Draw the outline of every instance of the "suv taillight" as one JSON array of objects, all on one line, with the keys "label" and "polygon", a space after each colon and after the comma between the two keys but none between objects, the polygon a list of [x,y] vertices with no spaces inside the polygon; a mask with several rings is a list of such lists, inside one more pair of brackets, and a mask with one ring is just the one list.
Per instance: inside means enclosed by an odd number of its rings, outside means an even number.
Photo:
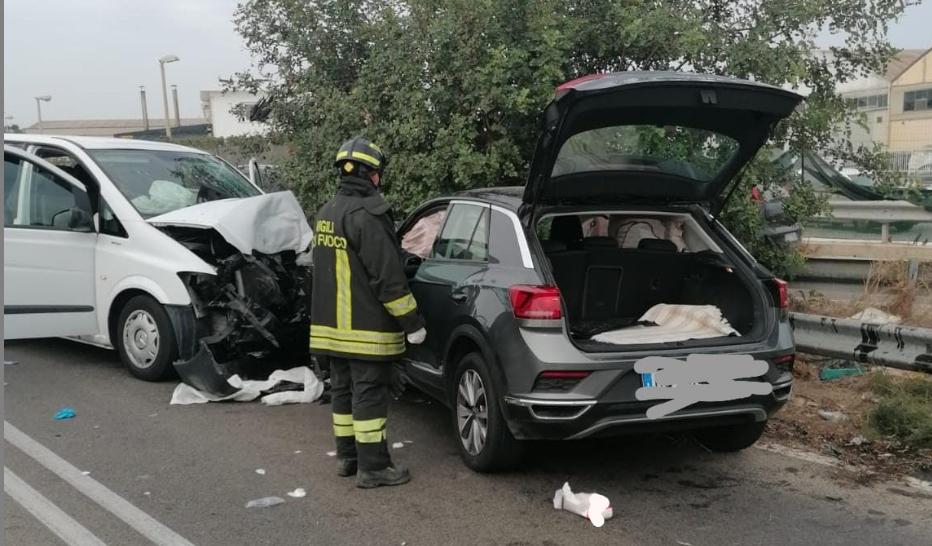
[{"label": "suv taillight", "polygon": [[774,278],[769,281],[768,285],[772,296],[779,309],[787,309],[789,306],[788,283],[778,278]]},{"label": "suv taillight", "polygon": [[509,288],[510,299],[516,318],[525,319],[562,319],[562,308],[559,289],[554,286],[535,286],[520,285]]}]

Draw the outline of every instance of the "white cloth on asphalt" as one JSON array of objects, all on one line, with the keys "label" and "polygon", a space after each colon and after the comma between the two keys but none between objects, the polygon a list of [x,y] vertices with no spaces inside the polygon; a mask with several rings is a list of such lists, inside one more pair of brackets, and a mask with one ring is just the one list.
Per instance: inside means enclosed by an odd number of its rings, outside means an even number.
[{"label": "white cloth on asphalt", "polygon": [[560,489],[556,490],[553,501],[554,508],[558,510],[565,510],[583,517],[589,519],[595,527],[603,527],[605,520],[613,518],[613,510],[607,497],[596,493],[573,493],[567,481]]},{"label": "white cloth on asphalt", "polygon": [[[238,389],[236,393],[223,397],[200,391],[191,386],[184,383],[179,384],[174,390],[170,405],[186,405],[225,401],[249,402],[261,397],[261,403],[271,406],[294,403],[310,403],[320,398],[324,389],[323,383],[319,381],[310,368],[305,366],[286,370],[276,370],[265,381],[249,380],[243,380],[236,374],[227,379],[231,386]],[[270,390],[282,382],[288,382],[301,384],[305,387],[300,391],[284,391],[263,396],[263,392]]]},{"label": "white cloth on asphalt", "polygon": [[621,345],[630,344],[662,343],[719,337],[740,335],[722,315],[721,310],[713,305],[695,305],[657,304],[641,316],[638,322],[647,322],[655,325],[637,325],[600,333],[592,337],[593,341],[604,343]]}]

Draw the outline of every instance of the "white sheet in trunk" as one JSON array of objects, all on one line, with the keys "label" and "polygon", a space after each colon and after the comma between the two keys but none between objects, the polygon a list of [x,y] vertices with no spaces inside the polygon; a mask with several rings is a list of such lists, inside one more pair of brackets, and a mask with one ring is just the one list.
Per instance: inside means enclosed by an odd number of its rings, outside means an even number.
[{"label": "white sheet in trunk", "polygon": [[638,325],[605,332],[595,335],[591,339],[597,342],[622,345],[635,344],[662,343],[740,335],[722,315],[721,310],[713,305],[687,305],[659,304],[651,307],[637,322],[649,322],[657,325]]}]

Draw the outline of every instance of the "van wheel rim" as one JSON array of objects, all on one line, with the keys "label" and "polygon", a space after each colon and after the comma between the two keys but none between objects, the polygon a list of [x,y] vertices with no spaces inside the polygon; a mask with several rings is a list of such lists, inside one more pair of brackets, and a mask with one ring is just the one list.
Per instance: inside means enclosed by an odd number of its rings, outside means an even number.
[{"label": "van wheel rim", "polygon": [[461,376],[457,391],[456,411],[459,436],[463,446],[470,455],[478,455],[483,449],[486,442],[488,427],[488,408],[485,388],[481,376],[474,370],[469,369]]},{"label": "van wheel rim", "polygon": [[123,332],[123,344],[126,354],[133,366],[139,369],[147,369],[153,365],[158,355],[160,338],[158,328],[153,316],[145,310],[134,310],[124,323]]}]

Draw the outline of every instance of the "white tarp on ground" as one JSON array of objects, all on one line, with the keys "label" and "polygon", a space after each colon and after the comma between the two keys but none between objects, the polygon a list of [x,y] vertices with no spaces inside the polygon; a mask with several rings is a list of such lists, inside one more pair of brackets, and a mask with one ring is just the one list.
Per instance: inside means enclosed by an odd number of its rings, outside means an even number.
[{"label": "white tarp on ground", "polygon": [[266,254],[271,254],[289,250],[301,252],[308,248],[312,239],[312,230],[308,224],[303,210],[292,192],[284,191],[246,198],[228,199],[200,203],[151,218],[147,220],[154,225],[170,225],[200,228],[213,228],[229,243],[244,254],[251,254],[254,250]]},{"label": "white tarp on ground", "polygon": [[649,322],[656,325],[637,325],[601,333],[590,338],[597,342],[622,345],[631,344],[662,343],[736,335],[740,335],[722,316],[721,310],[713,305],[681,305],[659,304],[651,307],[637,322]]},{"label": "white tarp on ground", "polygon": [[[186,405],[225,401],[249,402],[261,397],[261,402],[266,405],[278,405],[294,403],[310,403],[321,397],[325,386],[315,375],[311,369],[305,366],[286,370],[275,370],[266,381],[243,380],[236,375],[231,376],[227,381],[239,391],[230,396],[218,397],[198,390],[184,383],[179,384],[174,390],[170,405]],[[262,396],[263,393],[286,381],[304,385],[303,391],[286,391],[269,394]]]}]

